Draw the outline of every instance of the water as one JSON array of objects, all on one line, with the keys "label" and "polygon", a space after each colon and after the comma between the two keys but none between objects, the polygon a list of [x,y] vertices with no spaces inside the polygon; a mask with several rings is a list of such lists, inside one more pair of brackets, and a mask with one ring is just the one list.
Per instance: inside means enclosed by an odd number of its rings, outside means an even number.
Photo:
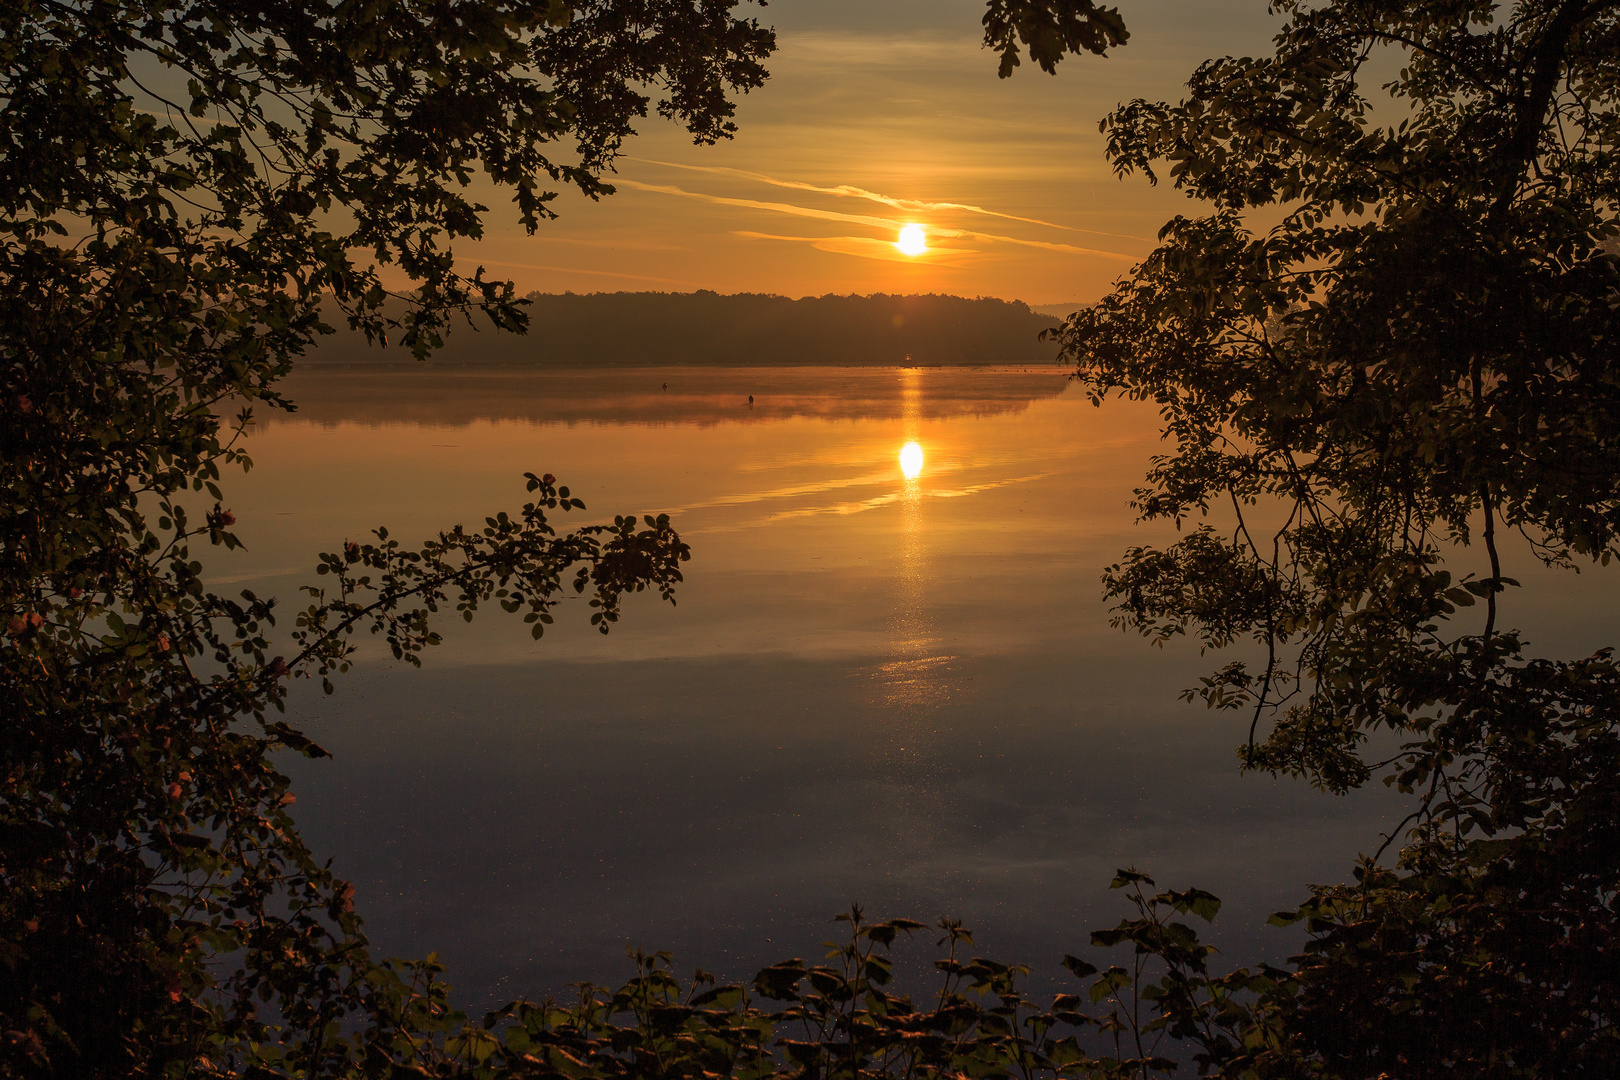
[{"label": "water", "polygon": [[951,916],[974,928],[980,954],[1035,964],[1054,979],[1059,958],[1126,911],[1105,885],[1116,867],[1133,865],[1178,888],[1197,883],[1228,900],[1213,936],[1235,961],[1283,957],[1298,940],[1262,925],[1267,914],[1301,899],[1306,883],[1338,881],[1403,813],[1383,789],[1330,798],[1299,782],[1239,775],[1235,753],[1245,722],[1176,699],[1215,663],[1186,648],[1157,649],[1108,627],[1098,576],[1130,544],[1170,540],[1172,531],[1135,525],[1127,502],[1159,443],[1153,409],[1122,402],[1095,409],[1053,369],[648,369],[599,373],[428,368],[309,369],[288,382],[298,416],[266,418],[248,440],[257,467],[230,487],[248,553],[210,566],[214,577],[290,598],[321,552],[382,523],[406,541],[522,504],[524,471],[553,472],[588,503],[581,522],[628,512],[668,512],[694,552],[676,608],[636,596],[608,638],[590,631],[583,603],[566,606],[542,643],[496,610],[453,626],[419,672],[370,653],[330,700],[303,693],[294,710],[335,758],[293,767],[305,837],[351,879],[377,951],[385,955],[440,954],[468,1007],[626,975],[626,946],[673,949],[679,965],[740,977],[785,956],[817,957],[833,915],[859,900],[872,915]]}]

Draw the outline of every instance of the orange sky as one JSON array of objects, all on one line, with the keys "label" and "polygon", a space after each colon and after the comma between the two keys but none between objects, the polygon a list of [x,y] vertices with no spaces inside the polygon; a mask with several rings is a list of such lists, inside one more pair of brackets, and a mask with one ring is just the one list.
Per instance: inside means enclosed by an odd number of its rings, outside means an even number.
[{"label": "orange sky", "polygon": [[[979,47],[979,0],[776,0],[758,14],[780,34],[768,84],[740,102],[736,140],[713,147],[693,147],[677,127],[649,119],[619,165],[618,193],[596,205],[574,194],[557,200],[562,217],[528,238],[497,199],[486,241],[460,247],[468,271],[480,262],[526,291],[758,291],[797,296],[829,293],[932,292],[1017,298],[1035,304],[1095,300],[1148,249],[1159,226],[1189,206],[1179,194],[1137,178],[1117,180],[1104,159],[1097,122],[1115,103],[1135,97],[1172,98],[1198,62],[1212,55],[1264,50],[1271,23],[1263,4],[1249,0],[1123,0],[1132,41],[1111,58],[1070,58],[1053,78],[1026,64],[1009,81],[996,78],[994,56]],[[914,259],[894,247],[899,227],[913,221],[928,228],[930,252]]]}]

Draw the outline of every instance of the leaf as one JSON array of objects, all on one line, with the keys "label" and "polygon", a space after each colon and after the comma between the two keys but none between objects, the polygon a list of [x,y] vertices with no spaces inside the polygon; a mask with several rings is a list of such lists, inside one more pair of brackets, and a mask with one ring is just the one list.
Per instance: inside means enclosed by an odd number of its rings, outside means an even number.
[{"label": "leaf", "polygon": [[1071,1036],[1048,1043],[1046,1050],[1047,1057],[1057,1069],[1064,1069],[1090,1060],[1088,1056],[1081,1050],[1075,1037]]},{"label": "leaf", "polygon": [[690,1003],[695,1008],[714,1008],[728,1010],[735,1009],[743,1000],[743,987],[736,985],[727,985],[716,987],[694,997]]},{"label": "leaf", "polygon": [[1094,965],[1066,953],[1062,960],[1062,966],[1078,977],[1083,978],[1088,977],[1096,973],[1098,969]]},{"label": "leaf", "polygon": [[753,986],[763,996],[777,1001],[798,1000],[797,983],[807,974],[802,960],[793,959],[783,961],[761,970],[754,977]]},{"label": "leaf", "polygon": [[1221,906],[1221,900],[1209,893],[1195,888],[1182,892],[1171,891],[1165,895],[1174,909],[1181,912],[1191,912],[1207,922],[1213,922]]},{"label": "leaf", "polygon": [[1130,976],[1123,968],[1111,967],[1103,976],[1095,981],[1090,988],[1089,995],[1093,1004],[1100,1003],[1112,996],[1120,989],[1130,984]]},{"label": "leaf", "polygon": [[1140,883],[1151,887],[1155,884],[1151,877],[1128,869],[1118,869],[1109,885],[1109,889],[1119,889],[1135,883]]}]

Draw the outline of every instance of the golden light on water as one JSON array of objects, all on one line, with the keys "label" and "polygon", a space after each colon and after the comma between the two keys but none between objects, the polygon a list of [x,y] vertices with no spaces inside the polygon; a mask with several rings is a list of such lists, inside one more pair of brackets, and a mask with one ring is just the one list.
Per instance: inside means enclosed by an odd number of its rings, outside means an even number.
[{"label": "golden light on water", "polygon": [[915,479],[921,472],[924,461],[924,454],[920,445],[916,441],[905,443],[899,454],[899,461],[902,472],[907,479]]},{"label": "golden light on water", "polygon": [[910,256],[917,256],[927,251],[927,245],[926,232],[920,224],[911,223],[900,229],[896,246],[904,254]]}]

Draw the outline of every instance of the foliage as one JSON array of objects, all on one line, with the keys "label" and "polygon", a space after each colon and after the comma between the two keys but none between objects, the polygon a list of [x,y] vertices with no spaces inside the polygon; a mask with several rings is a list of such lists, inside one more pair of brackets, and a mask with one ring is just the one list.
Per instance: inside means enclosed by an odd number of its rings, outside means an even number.
[{"label": "foliage", "polygon": [[[1412,730],[1427,708],[1456,701],[1470,677],[1487,678],[1520,644],[1496,619],[1499,592],[1515,583],[1501,571],[1496,528],[1522,530],[1548,562],[1611,558],[1616,551],[1620,498],[1613,446],[1620,406],[1615,304],[1620,262],[1608,249],[1620,176],[1616,169],[1615,5],[1524,3],[1505,10],[1424,3],[1374,4],[1352,1],[1319,8],[1280,4],[1291,17],[1272,57],[1206,62],[1178,107],[1132,101],[1105,121],[1110,155],[1121,173],[1167,163],[1178,186],[1215,207],[1208,217],[1170,222],[1161,247],[1103,303],[1070,319],[1062,338],[1094,395],[1120,391],[1160,402],[1176,451],[1159,459],[1137,502],[1144,517],[1177,520],[1230,508],[1230,532],[1203,525],[1169,551],[1135,550],[1107,581],[1125,623],[1157,637],[1193,632],[1209,647],[1252,639],[1268,652],[1259,671],[1239,662],[1200,691],[1213,704],[1275,719],[1268,741],[1250,747],[1251,766],[1302,773],[1335,790],[1366,779],[1357,749],[1368,729]],[[1390,85],[1396,116],[1377,124],[1362,83],[1387,46],[1406,64]],[[1440,564],[1474,539],[1486,547],[1488,572],[1459,579]],[[1483,600],[1485,618],[1478,634],[1450,634],[1452,615]],[[1261,234],[1247,223],[1260,211],[1281,221]]]},{"label": "foliage", "polygon": [[638,973],[615,992],[581,983],[574,1003],[513,1001],[475,1024],[449,1010],[432,1015],[425,1026],[443,1041],[420,1041],[414,1062],[433,1073],[489,1078],[563,1075],[572,1078],[821,1077],[894,1076],[1033,1080],[1037,1077],[1141,1078],[1172,1073],[1178,1063],[1152,1052],[1170,1036],[1184,1037],[1174,1020],[1184,1010],[1200,1012],[1204,1031],[1224,1030],[1245,1014],[1228,1004],[1230,978],[1211,979],[1204,964],[1210,950],[1177,915],[1212,919],[1220,902],[1199,890],[1150,894],[1151,878],[1122,869],[1112,887],[1127,888],[1138,915],[1092,937],[1098,947],[1131,946],[1133,964],[1102,970],[1071,956],[1063,964],[1083,985],[1084,994],[1061,993],[1044,1009],[1018,987],[1029,968],[959,954],[973,936],[957,922],[940,919],[938,982],[931,992],[913,997],[893,986],[892,944],[926,927],[907,919],[868,922],[858,905],[836,920],[848,924],[848,940],[827,943],[823,964],[785,960],[759,971],[748,984],[722,984],[701,969],[684,988],[667,953],[632,952]]},{"label": "foliage", "polygon": [[1130,38],[1118,9],[1096,5],[1092,0],[987,0],[987,9],[982,21],[985,29],[984,44],[1000,55],[998,74],[1003,78],[1009,77],[1020,64],[1020,44],[1026,48],[1031,58],[1044,72],[1053,73],[1064,55],[1088,52],[1101,56],[1110,48],[1122,46]]},{"label": "foliage", "polygon": [[[1208,60],[1179,105],[1130,101],[1102,124],[1117,171],[1167,177],[1210,210],[1169,222],[1157,250],[1097,306],[1071,316],[1059,336],[1094,398],[1120,393],[1159,403],[1172,449],[1157,460],[1135,503],[1144,517],[1191,528],[1170,548],[1134,548],[1105,578],[1121,624],[1160,641],[1191,634],[1207,649],[1246,648],[1188,695],[1246,715],[1242,763],[1343,791],[1378,777],[1416,798],[1394,869],[1368,861],[1354,887],[1318,889],[1297,914],[1314,933],[1309,951],[1256,1002],[1256,1023],[1276,1048],[1222,1064],[1230,1075],[1610,1075],[1617,1066],[1616,1015],[1616,666],[1607,651],[1583,660],[1531,659],[1521,635],[1504,627],[1504,529],[1550,566],[1606,565],[1620,549],[1620,258],[1616,257],[1620,11],[1614,3],[1532,0],[1507,5],[1345,0],[1319,5],[1279,0],[1285,22],[1270,56]],[[1375,103],[1368,82],[1383,78],[1391,100]],[[1473,574],[1458,570],[1475,545],[1484,550]],[[1395,755],[1369,761],[1373,735]]]},{"label": "foliage", "polygon": [[[531,231],[549,212],[548,181],[604,194],[601,174],[649,103],[643,83],[666,88],[658,108],[707,142],[730,133],[731,92],[760,86],[773,36],[723,3],[163,4],[38,0],[0,11],[0,205],[5,210],[0,275],[0,837],[0,1071],[79,1076],[178,1075],[232,1059],[297,1075],[330,1075],[368,1056],[389,1059],[423,998],[424,969],[371,964],[351,893],[296,837],[276,752],[324,753],[281,719],[290,678],[326,677],[348,666],[352,634],[369,629],[408,661],[437,640],[430,616],[497,602],[541,630],[568,589],[589,594],[605,633],[625,592],[657,586],[668,598],[688,552],[664,518],[558,531],[552,519],[584,507],[550,476],[529,476],[530,504],[408,550],[385,532],[322,559],[336,586],[313,591],[289,638],[277,637],[275,600],[210,591],[197,546],[237,547],[221,471],[250,465],[241,437],[255,407],[289,407],[274,386],[323,327],[323,302],[373,337],[396,331],[420,356],[453,312],[474,303],[506,329],[523,323],[510,286],[456,273],[452,242],[480,235],[485,214],[473,181],[510,190],[518,217]],[[389,264],[416,286],[396,318],[381,276]]]}]

